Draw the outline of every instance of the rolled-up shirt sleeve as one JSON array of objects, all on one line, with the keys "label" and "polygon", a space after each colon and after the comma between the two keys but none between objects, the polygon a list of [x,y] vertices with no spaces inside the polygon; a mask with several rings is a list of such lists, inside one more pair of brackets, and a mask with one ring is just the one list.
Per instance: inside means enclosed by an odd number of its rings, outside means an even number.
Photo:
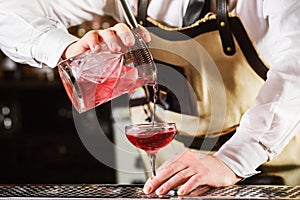
[{"label": "rolled-up shirt sleeve", "polygon": [[269,27],[264,44],[260,47],[263,53],[270,66],[267,80],[263,86],[256,99],[255,105],[244,114],[241,120],[240,125],[235,134],[215,155],[226,163],[238,176],[246,178],[257,173],[256,169],[262,164],[272,159],[280,153],[296,133],[300,132],[300,58],[300,52],[299,48],[300,44],[300,4],[298,0],[290,0],[286,1],[274,0],[265,0],[264,14],[268,17]]},{"label": "rolled-up shirt sleeve", "polygon": [[53,0],[49,1],[29,0],[20,1],[18,0],[0,0],[1,9],[0,10],[0,47],[3,52],[16,62],[28,64],[32,66],[39,67],[45,66],[54,67],[56,66],[62,54],[66,47],[77,40],[77,38],[69,33],[67,29],[72,26],[78,25],[87,20],[92,20],[95,16],[107,14],[116,17],[118,12],[116,2],[115,0],[106,1],[108,0],[87,0],[69,1]]}]

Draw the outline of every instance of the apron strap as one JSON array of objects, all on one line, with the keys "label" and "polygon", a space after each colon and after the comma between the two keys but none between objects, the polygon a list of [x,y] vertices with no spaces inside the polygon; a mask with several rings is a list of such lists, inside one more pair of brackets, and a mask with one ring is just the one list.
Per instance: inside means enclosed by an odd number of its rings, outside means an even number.
[{"label": "apron strap", "polygon": [[235,47],[233,39],[232,33],[229,22],[228,18],[227,4],[226,0],[217,0],[217,17],[218,27],[222,43],[224,53],[227,55],[231,55],[235,54]]},{"label": "apron strap", "polygon": [[147,14],[147,10],[149,1],[147,0],[139,0],[138,3],[138,7],[137,20],[139,24],[145,26],[146,28],[147,24],[147,20],[146,22]]},{"label": "apron strap", "polygon": [[210,0],[190,0],[184,17],[183,18],[183,26],[188,26],[192,24],[198,20],[205,16],[206,13],[208,13],[210,5]]}]

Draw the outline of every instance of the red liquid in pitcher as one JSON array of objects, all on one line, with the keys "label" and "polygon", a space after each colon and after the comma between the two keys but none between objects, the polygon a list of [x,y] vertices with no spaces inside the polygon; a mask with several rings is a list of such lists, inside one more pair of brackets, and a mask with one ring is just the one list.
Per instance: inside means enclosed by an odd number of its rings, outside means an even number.
[{"label": "red liquid in pitcher", "polygon": [[137,147],[147,152],[155,152],[169,144],[172,141],[176,134],[176,129],[170,128],[170,129],[165,131],[159,132],[148,132],[150,131],[143,133],[132,133],[128,132],[127,131],[126,136],[131,143]]},{"label": "red liquid in pitcher", "polygon": [[119,78],[113,75],[108,77],[100,78],[98,79],[97,83],[90,82],[86,82],[83,80],[78,80],[78,86],[84,88],[84,90],[81,90],[85,100],[84,104],[87,109],[92,108],[96,106],[106,102],[114,98],[131,91],[132,90],[143,85],[143,81],[138,80],[136,75],[137,71],[136,68],[123,66],[123,71]]},{"label": "red liquid in pitcher", "polygon": [[[134,90],[136,88],[144,85],[144,81],[137,78],[137,70],[135,67],[131,67],[123,65],[121,71],[117,68],[107,77],[101,77],[96,80],[88,80],[84,78],[79,78],[76,82],[78,91],[75,93],[73,86],[68,82],[63,82],[69,97],[71,100],[74,106],[78,112],[83,112],[93,108],[123,94],[127,93]],[[78,92],[82,97],[78,98]]]}]

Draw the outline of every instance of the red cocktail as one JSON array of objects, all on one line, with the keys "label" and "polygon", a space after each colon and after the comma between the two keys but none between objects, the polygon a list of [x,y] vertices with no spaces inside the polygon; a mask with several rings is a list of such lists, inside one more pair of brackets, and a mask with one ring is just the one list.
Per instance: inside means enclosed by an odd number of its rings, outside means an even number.
[{"label": "red cocktail", "polygon": [[157,152],[162,148],[168,145],[174,138],[176,134],[176,127],[175,123],[154,123],[152,124],[139,124],[127,126],[125,127],[126,136],[131,143],[138,148],[139,148],[145,151],[148,155],[152,168],[152,172],[154,176],[156,175],[155,170],[155,161]]}]

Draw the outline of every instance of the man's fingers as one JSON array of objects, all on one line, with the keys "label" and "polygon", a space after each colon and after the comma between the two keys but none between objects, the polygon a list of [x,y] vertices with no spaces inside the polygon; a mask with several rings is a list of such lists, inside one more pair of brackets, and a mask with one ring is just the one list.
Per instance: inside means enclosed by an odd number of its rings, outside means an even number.
[{"label": "man's fingers", "polygon": [[190,193],[194,190],[201,185],[205,185],[206,183],[204,176],[201,174],[194,174],[191,178],[187,179],[189,180],[187,181],[180,187],[178,191],[177,190],[178,195],[186,195]]},{"label": "man's fingers", "polygon": [[[155,177],[152,177],[147,180],[144,187],[144,191],[147,195],[148,194],[154,191],[160,186],[174,175],[183,170],[187,167],[186,166],[184,163],[179,162],[175,164],[171,164],[175,162],[170,162],[170,164],[168,165],[161,166],[157,169],[157,173]],[[177,160],[176,158],[175,160]]]},{"label": "man's fingers", "polygon": [[147,43],[149,43],[151,40],[151,36],[147,29],[145,27],[141,26],[139,26],[139,33],[143,40]]},{"label": "man's fingers", "polygon": [[[130,29],[125,23],[119,23],[114,26],[110,28],[101,30],[92,30],[88,32],[79,40],[68,46],[64,52],[62,56],[64,58],[68,58],[76,55],[90,49],[95,51],[100,49],[101,43],[105,43],[110,51],[115,52],[126,51],[127,47],[134,45],[135,41],[134,35]],[[144,27],[140,26],[139,29],[139,33],[143,39],[147,42],[151,40],[149,32]]]},{"label": "man's fingers", "polygon": [[[100,30],[96,31],[97,30],[89,31],[81,40],[82,47],[86,48],[87,49],[93,49],[97,46],[102,42],[105,42],[108,48],[113,52],[117,52],[121,51],[124,47],[128,47],[134,45],[135,41],[134,35],[130,29],[126,24],[122,23],[119,23],[114,26],[107,29]],[[139,29],[139,33],[143,39],[148,43],[151,39],[149,32],[144,27],[140,26]]]},{"label": "man's fingers", "polygon": [[80,39],[78,44],[85,50],[92,49],[93,49],[101,43],[100,38],[97,31],[93,30],[88,32]]},{"label": "man's fingers", "polygon": [[134,45],[135,41],[135,39],[129,27],[123,23],[119,23],[117,24],[113,27],[110,29],[113,30],[117,33],[116,34],[125,46],[130,46]]},{"label": "man's fingers", "polygon": [[183,170],[179,171],[175,174],[168,180],[164,183],[156,190],[156,194],[159,195],[163,195],[167,193],[172,189],[181,185],[187,181],[190,177],[194,175],[194,174],[195,173],[188,169],[181,169]]},{"label": "man's fingers", "polygon": [[121,45],[120,45],[117,37],[116,36],[116,32],[113,30],[109,28],[110,29],[99,30],[99,34],[101,38],[101,41],[106,43],[107,47],[113,52],[117,52],[121,50]]}]

